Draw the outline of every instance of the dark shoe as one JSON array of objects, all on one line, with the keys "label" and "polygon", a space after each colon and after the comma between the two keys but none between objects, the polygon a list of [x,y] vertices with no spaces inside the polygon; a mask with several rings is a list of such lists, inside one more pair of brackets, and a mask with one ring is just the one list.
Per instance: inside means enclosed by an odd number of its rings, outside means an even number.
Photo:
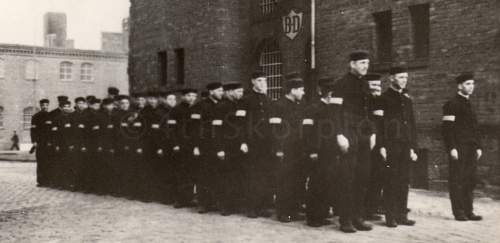
[{"label": "dark shoe", "polygon": [[307,223],[306,224],[311,227],[319,227],[327,225],[330,225],[331,223],[331,221],[324,219],[322,220],[307,220]]},{"label": "dark shoe", "polygon": [[469,219],[464,215],[456,215],[455,218],[455,220],[460,221],[466,221]]},{"label": "dark shoe", "polygon": [[288,223],[293,221],[291,216],[287,215],[280,215],[282,216],[278,216],[278,221],[282,222],[283,223]]},{"label": "dark shoe", "polygon": [[358,230],[361,231],[368,231],[372,230],[372,225],[371,225],[367,223],[363,220],[361,219],[357,219],[352,222],[354,227]]},{"label": "dark shoe", "polygon": [[386,217],[386,226],[392,228],[394,228],[398,226],[398,224],[395,219]]},{"label": "dark shoe", "polygon": [[272,216],[272,214],[266,210],[262,210],[258,212],[258,217],[268,218]]},{"label": "dark shoe", "polygon": [[198,211],[199,214],[204,214],[209,212],[209,209],[206,207],[200,207],[200,209]]},{"label": "dark shoe", "polygon": [[341,224],[340,229],[342,232],[347,233],[353,233],[357,232],[356,228],[353,226],[352,222],[347,222],[343,224]]},{"label": "dark shoe", "polygon": [[228,216],[232,214],[232,212],[231,211],[227,209],[222,209],[224,210],[221,210],[220,214],[223,216]]},{"label": "dark shoe", "polygon": [[469,214],[466,216],[468,220],[474,221],[478,221],[482,220],[482,216],[476,215],[474,213],[470,213],[472,214]]},{"label": "dark shoe", "polygon": [[249,218],[257,218],[258,216],[258,214],[254,211],[253,210],[246,213],[248,214],[246,216]]},{"label": "dark shoe", "polygon": [[396,220],[397,222],[397,224],[402,225],[411,226],[415,225],[416,221],[408,219],[406,216],[405,218],[403,218]]},{"label": "dark shoe", "polygon": [[295,221],[302,221],[306,219],[307,218],[303,215],[299,214],[293,214],[295,215],[291,215],[292,220]]}]

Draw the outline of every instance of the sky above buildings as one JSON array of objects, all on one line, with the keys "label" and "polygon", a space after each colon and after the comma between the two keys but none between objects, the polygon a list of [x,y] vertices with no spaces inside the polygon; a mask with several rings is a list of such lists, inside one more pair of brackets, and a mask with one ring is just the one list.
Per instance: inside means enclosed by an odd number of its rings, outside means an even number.
[{"label": "sky above buildings", "polygon": [[128,0],[0,0],[0,43],[36,45],[43,45],[43,15],[47,12],[64,12],[67,16],[67,39],[75,39],[75,48],[84,49],[101,49],[101,31],[121,32],[122,28],[122,19],[128,17],[130,4]]}]

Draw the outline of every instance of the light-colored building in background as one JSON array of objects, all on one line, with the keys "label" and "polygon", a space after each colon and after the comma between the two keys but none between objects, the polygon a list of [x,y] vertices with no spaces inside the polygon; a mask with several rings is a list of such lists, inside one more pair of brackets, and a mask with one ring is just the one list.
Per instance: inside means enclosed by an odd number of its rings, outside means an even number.
[{"label": "light-colored building in background", "polygon": [[[65,35],[66,19],[65,15],[60,13],[49,13],[44,16],[44,28],[53,28],[54,30],[45,29],[45,47],[9,44],[0,44],[0,150],[5,150],[10,148],[11,143],[10,139],[14,130],[18,132],[22,149],[30,149],[30,135],[31,117],[38,109],[38,99],[47,98],[51,101],[51,110],[57,106],[57,95],[68,95],[71,100],[79,96],[94,95],[98,97],[105,97],[108,86],[115,86],[123,93],[128,93],[129,88],[127,71],[128,57],[125,48],[108,50],[85,50],[73,49],[72,40],[67,40]],[[109,41],[103,37],[102,42]],[[122,43],[121,46],[127,46],[127,43]],[[57,22],[51,24],[51,20]],[[124,36],[121,40],[127,40]]]}]

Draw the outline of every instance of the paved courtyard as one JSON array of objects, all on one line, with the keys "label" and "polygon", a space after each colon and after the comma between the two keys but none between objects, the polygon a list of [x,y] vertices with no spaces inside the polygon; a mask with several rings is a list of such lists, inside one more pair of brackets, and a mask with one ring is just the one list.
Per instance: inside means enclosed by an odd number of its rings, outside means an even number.
[{"label": "paved courtyard", "polygon": [[333,225],[317,228],[309,228],[302,222],[283,224],[270,219],[249,219],[239,215],[224,217],[214,214],[200,215],[191,209],[179,209],[155,203],[145,203],[107,196],[98,196],[35,187],[35,163],[26,163],[0,162],[0,242],[222,242],[433,242],[500,242],[500,202],[487,198],[476,199],[476,212],[484,216],[485,220],[478,222],[458,222],[453,220],[449,207],[449,202],[445,194],[411,190],[410,197],[411,218],[417,220],[417,225],[413,227],[400,226],[394,230],[383,226],[383,222],[374,222],[375,226],[373,231],[353,234],[344,234],[338,230],[338,222],[335,218]]}]

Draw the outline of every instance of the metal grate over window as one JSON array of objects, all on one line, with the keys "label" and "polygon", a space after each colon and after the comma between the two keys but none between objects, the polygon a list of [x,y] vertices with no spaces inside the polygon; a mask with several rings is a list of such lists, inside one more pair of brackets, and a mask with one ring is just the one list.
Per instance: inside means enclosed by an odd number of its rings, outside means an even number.
[{"label": "metal grate over window", "polygon": [[260,6],[262,14],[269,14],[275,11],[276,8],[278,3],[278,0],[261,0]]},{"label": "metal grate over window", "polygon": [[280,98],[281,94],[282,86],[282,68],[281,53],[279,47],[277,43],[274,42],[267,45],[261,52],[259,64],[263,72],[265,72],[267,76],[268,88],[268,95],[271,99],[275,100]]}]

